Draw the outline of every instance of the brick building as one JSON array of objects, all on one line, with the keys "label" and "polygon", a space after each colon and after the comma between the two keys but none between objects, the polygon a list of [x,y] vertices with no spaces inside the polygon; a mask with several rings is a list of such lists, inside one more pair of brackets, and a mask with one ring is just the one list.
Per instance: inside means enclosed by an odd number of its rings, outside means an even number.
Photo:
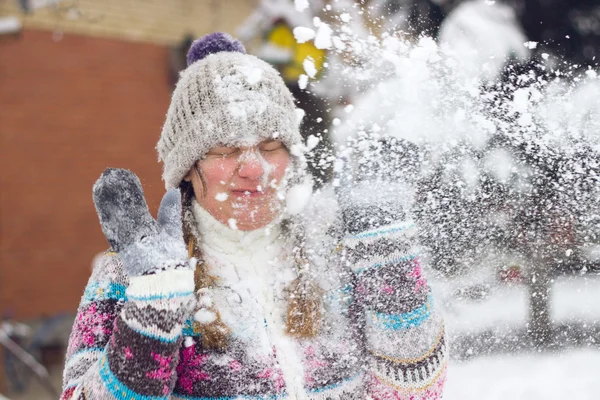
[{"label": "brick building", "polygon": [[[23,26],[19,33],[0,35],[0,310],[3,318],[9,315],[19,320],[38,321],[62,313],[74,315],[90,272],[93,257],[107,247],[96,216],[91,197],[92,184],[107,166],[127,168],[137,173],[143,183],[151,211],[155,213],[164,190],[155,147],[168,106],[178,64],[177,49],[186,37],[196,37],[215,30],[233,32],[254,8],[256,2],[249,0],[81,0],[75,1],[47,0],[0,0],[0,18],[17,18]],[[12,399],[47,399],[48,393],[35,385],[20,394],[10,393]],[[57,365],[48,364],[55,387],[60,388],[60,358]],[[0,393],[6,393],[6,383],[0,362]]]},{"label": "brick building", "polygon": [[[161,171],[154,148],[168,107],[173,80],[173,48],[188,35],[198,36],[214,30],[233,32],[256,5],[251,0],[216,0],[83,0],[79,1],[35,0],[26,1],[0,0],[0,17],[17,17],[24,27],[19,34],[0,36],[0,312],[22,319],[37,318],[75,310],[90,272],[92,258],[108,246],[99,227],[91,197],[92,184],[107,166],[128,168],[136,172],[144,185],[151,211],[155,212],[164,190],[160,177]],[[29,13],[22,9],[22,4],[30,5]]]}]

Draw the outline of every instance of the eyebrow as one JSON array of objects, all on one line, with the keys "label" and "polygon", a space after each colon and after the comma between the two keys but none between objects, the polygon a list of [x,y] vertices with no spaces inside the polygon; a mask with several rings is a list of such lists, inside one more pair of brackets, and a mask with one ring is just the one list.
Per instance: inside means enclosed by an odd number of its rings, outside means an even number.
[{"label": "eyebrow", "polygon": [[280,140],[276,139],[267,139],[259,143],[259,145],[262,144],[277,142],[283,143]]},{"label": "eyebrow", "polygon": [[[237,149],[241,148],[241,146],[231,145],[227,145],[219,144],[214,147],[210,149],[209,149],[207,153],[210,153],[211,151],[225,148],[228,149]],[[277,139],[267,139],[265,140],[260,142],[255,145],[256,146],[273,143],[276,142],[283,144],[284,143]]]},{"label": "eyebrow", "polygon": [[208,150],[210,151],[214,149],[234,149],[239,148],[239,146],[235,146],[229,145],[231,146],[223,145],[219,145],[215,146]]}]

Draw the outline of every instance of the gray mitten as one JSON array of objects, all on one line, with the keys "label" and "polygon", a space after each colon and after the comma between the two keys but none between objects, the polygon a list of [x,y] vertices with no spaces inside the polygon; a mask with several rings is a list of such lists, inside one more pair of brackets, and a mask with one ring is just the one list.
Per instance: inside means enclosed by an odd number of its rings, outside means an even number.
[{"label": "gray mitten", "polygon": [[346,233],[352,235],[372,229],[406,220],[411,207],[414,194],[414,183],[418,170],[416,146],[408,142],[396,138],[366,137],[361,137],[351,144],[339,158],[336,168],[336,192],[342,213]]},{"label": "gray mitten", "polygon": [[136,175],[130,171],[122,169],[106,169],[94,185],[93,198],[103,232],[113,250],[118,253],[129,276],[138,276],[152,274],[160,270],[176,268],[188,268],[187,255],[182,232],[180,192],[176,189],[169,190],[162,199],[158,214],[158,223],[150,215],[140,182]]}]

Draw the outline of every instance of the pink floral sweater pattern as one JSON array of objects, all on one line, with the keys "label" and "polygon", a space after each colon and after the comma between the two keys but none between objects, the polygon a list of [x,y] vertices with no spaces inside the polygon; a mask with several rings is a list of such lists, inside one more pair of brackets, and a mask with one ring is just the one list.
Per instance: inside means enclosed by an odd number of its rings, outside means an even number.
[{"label": "pink floral sweater pattern", "polygon": [[[278,353],[255,355],[248,349],[248,342],[233,336],[224,352],[203,349],[199,335],[192,328],[193,309],[187,307],[193,297],[193,288],[187,292],[181,290],[193,276],[166,270],[152,277],[128,278],[124,273],[119,256],[108,252],[96,266],[84,293],[73,329],[67,355],[62,399],[84,400],[115,399],[141,400],[180,399],[195,400],[222,399],[375,399],[440,399],[445,377],[447,350],[442,319],[435,310],[432,296],[412,245],[412,224],[405,223],[360,233],[343,239],[343,249],[330,259],[347,272],[341,275],[338,286],[327,288],[325,322],[319,336],[313,339],[297,340],[295,344],[302,364],[301,389],[287,387]],[[160,293],[153,293],[151,279],[159,279],[163,288]],[[340,337],[334,327],[342,326],[343,333]],[[329,324],[327,318],[338,322]]]}]

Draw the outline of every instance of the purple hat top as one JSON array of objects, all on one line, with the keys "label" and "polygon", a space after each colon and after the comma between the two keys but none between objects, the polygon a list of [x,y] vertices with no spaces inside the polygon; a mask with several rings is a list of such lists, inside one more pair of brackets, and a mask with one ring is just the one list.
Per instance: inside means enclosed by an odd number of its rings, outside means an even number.
[{"label": "purple hat top", "polygon": [[221,52],[239,52],[245,54],[246,51],[243,45],[239,40],[235,39],[229,34],[221,32],[215,32],[206,35],[194,41],[191,46],[187,54],[187,67],[195,62],[203,59],[209,55]]}]

